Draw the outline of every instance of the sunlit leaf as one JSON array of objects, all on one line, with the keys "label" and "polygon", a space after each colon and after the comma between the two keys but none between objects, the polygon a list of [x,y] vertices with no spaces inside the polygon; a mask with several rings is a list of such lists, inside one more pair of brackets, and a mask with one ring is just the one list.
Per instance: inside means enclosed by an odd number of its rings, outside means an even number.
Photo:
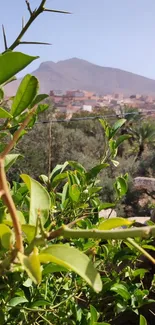
[{"label": "sunlit leaf", "polygon": [[[26,221],[25,220],[24,216],[22,212],[18,210],[16,210],[16,212],[18,219],[20,223],[21,224],[25,224]],[[10,214],[8,212],[5,216],[5,219],[7,220],[4,221],[6,225],[7,224],[11,226],[12,226],[12,219]],[[7,223],[8,222],[10,223]]]},{"label": "sunlit leaf", "polygon": [[29,220],[29,224],[33,225],[37,225],[36,224],[38,217],[39,217],[43,224],[46,222],[49,215],[49,212],[51,204],[50,196],[49,195],[45,188],[38,182],[29,176],[25,174],[22,174],[21,177],[27,186],[30,192],[30,203]]},{"label": "sunlit leaf", "polygon": [[22,227],[21,225],[23,233],[26,237],[28,242],[31,243],[35,236],[36,231],[36,227],[32,225],[24,224],[22,224]]},{"label": "sunlit leaf", "polygon": [[140,320],[139,325],[147,325],[147,322],[144,316],[142,315],[140,315]]},{"label": "sunlit leaf", "polygon": [[118,167],[119,163],[118,161],[112,159],[111,161],[115,167]]},{"label": "sunlit leaf", "polygon": [[129,293],[127,288],[125,288],[127,287],[119,283],[115,283],[111,288],[110,290],[113,291],[122,297],[123,299],[128,300],[131,298],[130,293]]},{"label": "sunlit leaf", "polygon": [[101,223],[98,227],[99,230],[109,230],[115,228],[124,226],[128,226],[132,225],[133,221],[129,221],[129,220],[122,218],[118,218],[119,217],[115,218],[111,218],[106,220]]},{"label": "sunlit leaf", "polygon": [[22,155],[18,154],[8,154],[5,158],[4,164],[5,170],[5,171],[9,171],[7,170],[15,163],[18,158],[22,158]]},{"label": "sunlit leaf", "polygon": [[121,197],[126,194],[126,193],[128,189],[128,187],[126,179],[123,177],[119,176],[119,178],[118,176],[114,185],[118,196]]},{"label": "sunlit leaf", "polygon": [[96,325],[98,317],[98,315],[97,311],[94,306],[90,305],[90,312],[91,314],[90,325]]},{"label": "sunlit leaf", "polygon": [[100,211],[106,209],[112,208],[115,207],[116,204],[115,203],[111,203],[105,202],[106,203],[101,203],[98,209],[98,211]]},{"label": "sunlit leaf", "polygon": [[140,276],[140,279],[143,279],[144,275],[149,272],[148,270],[141,268],[139,269],[137,269],[132,272],[132,275],[135,277]]},{"label": "sunlit leaf", "polygon": [[10,305],[8,306],[14,307],[20,304],[28,302],[28,300],[24,297],[15,297],[11,299],[8,304]]},{"label": "sunlit leaf", "polygon": [[18,259],[19,257],[20,262],[24,268],[28,275],[33,281],[34,283],[39,284],[41,281],[42,277],[41,273],[41,269],[39,257],[38,253],[36,248],[35,247],[33,251],[30,256],[23,255],[23,254],[19,252],[18,255]]},{"label": "sunlit leaf", "polygon": [[71,198],[74,202],[78,202],[79,200],[79,199],[81,192],[79,186],[76,184],[69,186],[69,194]]},{"label": "sunlit leaf", "polygon": [[63,187],[62,193],[62,197],[61,202],[63,206],[65,202],[68,197],[69,187],[68,181]]},{"label": "sunlit leaf", "polygon": [[[12,118],[12,115],[4,109],[1,107],[0,108],[0,118]],[[0,88],[0,90],[1,90],[1,89]]]},{"label": "sunlit leaf", "polygon": [[47,185],[48,183],[48,177],[45,175],[40,175],[39,177],[42,182]]},{"label": "sunlit leaf", "polygon": [[11,108],[11,114],[15,117],[22,113],[26,108],[28,108],[32,101],[35,97],[37,93],[39,85],[39,83],[36,77],[28,74],[24,78],[21,82],[19,86],[16,94],[13,100],[13,102]]},{"label": "sunlit leaf", "polygon": [[68,269],[77,273],[78,274],[97,292],[101,291],[102,287],[102,283],[100,277],[100,276],[94,267],[93,264],[86,254],[84,254],[80,251],[75,248],[71,247],[67,245],[51,245],[51,246],[42,250],[39,256],[40,260],[41,263],[45,263],[52,262],[56,264],[60,265]]},{"label": "sunlit leaf", "polygon": [[9,51],[1,55],[0,56],[0,85],[6,82],[7,81],[17,73],[23,69],[33,61],[39,57],[30,56],[19,52],[13,52]]},{"label": "sunlit leaf", "polygon": [[10,228],[6,225],[4,224],[0,224],[0,236],[1,242],[4,248],[6,249],[10,249],[11,247],[12,236],[12,232]]}]

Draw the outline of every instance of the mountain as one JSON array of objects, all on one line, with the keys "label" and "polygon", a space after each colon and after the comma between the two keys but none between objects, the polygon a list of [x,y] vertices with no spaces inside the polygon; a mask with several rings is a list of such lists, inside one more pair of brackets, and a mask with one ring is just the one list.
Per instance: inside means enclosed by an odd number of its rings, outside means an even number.
[{"label": "mountain", "polygon": [[[65,90],[79,89],[84,90],[93,91],[100,94],[118,93],[122,93],[126,95],[136,94],[149,95],[155,95],[155,80],[150,79],[136,74],[118,69],[115,68],[103,67],[96,65],[84,60],[76,58],[66,60],[57,62],[48,61],[40,64],[39,68],[31,73],[39,79],[40,83],[40,91],[45,93],[49,93],[51,89],[56,90],[60,89]],[[20,81],[18,80],[11,83],[6,86],[6,95],[13,95]]]}]

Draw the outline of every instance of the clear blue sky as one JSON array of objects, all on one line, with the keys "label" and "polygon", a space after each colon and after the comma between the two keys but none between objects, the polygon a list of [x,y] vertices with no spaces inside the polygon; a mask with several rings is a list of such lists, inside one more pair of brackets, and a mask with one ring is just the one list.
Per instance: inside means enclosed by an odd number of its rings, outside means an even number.
[{"label": "clear blue sky", "polygon": [[[72,16],[44,13],[33,25],[25,36],[23,40],[36,41],[43,41],[52,43],[52,47],[38,46],[23,46],[18,49],[34,55],[38,54],[41,58],[30,66],[26,71],[32,71],[38,66],[40,62],[49,60],[56,61],[62,60],[73,57],[78,57],[100,65],[119,68],[155,79],[155,0],[64,0],[47,0],[47,7],[55,9],[63,9],[73,12]],[[4,23],[7,35],[9,45],[18,32],[21,27],[21,16],[29,17],[24,0],[6,0],[1,3],[0,18],[0,22]],[[29,0],[33,8],[39,4],[40,0]],[[3,48],[2,38],[0,38],[0,48]]]}]

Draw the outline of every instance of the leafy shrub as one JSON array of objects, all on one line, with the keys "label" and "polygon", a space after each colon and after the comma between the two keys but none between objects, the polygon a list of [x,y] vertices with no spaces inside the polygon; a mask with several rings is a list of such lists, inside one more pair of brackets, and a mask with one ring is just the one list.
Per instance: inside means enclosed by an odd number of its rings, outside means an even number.
[{"label": "leafy shrub", "polygon": [[[0,131],[0,136],[3,140],[0,150],[0,280],[0,320],[1,324],[59,324],[87,324],[92,325],[112,323],[117,325],[119,316],[130,310],[142,325],[146,321],[141,314],[145,314],[144,306],[154,303],[154,287],[153,266],[155,262],[153,255],[154,249],[152,238],[155,233],[155,226],[151,224],[147,227],[135,228],[132,222],[124,218],[99,218],[99,212],[109,208],[113,209],[128,191],[128,173],[118,175],[113,182],[114,198],[112,202],[102,200],[99,194],[102,188],[98,183],[98,176],[101,171],[118,166],[116,158],[119,146],[130,137],[126,134],[119,134],[120,128],[126,124],[126,119],[119,119],[111,126],[107,121],[100,119],[101,126],[105,141],[104,150],[100,156],[100,162],[93,167],[86,168],[78,162],[69,160],[62,164],[58,164],[47,177],[44,173],[38,177],[38,181],[26,174],[22,174],[9,184],[6,177],[7,170],[20,158],[20,153],[9,154],[18,142],[33,126],[39,114],[48,108],[48,104],[39,104],[48,96],[44,94],[38,94],[38,81],[34,76],[26,75],[21,82],[15,96],[10,99],[11,105],[10,110],[5,109],[3,86],[30,63],[37,58],[18,52],[11,51],[20,43],[23,32],[40,13],[48,10],[44,8],[45,1],[41,1],[40,6],[32,13],[29,3],[26,1],[30,15],[30,19],[16,40],[0,57],[0,80],[1,88],[0,92],[1,100],[0,116],[2,120]],[[149,282],[147,276],[149,272]]]}]

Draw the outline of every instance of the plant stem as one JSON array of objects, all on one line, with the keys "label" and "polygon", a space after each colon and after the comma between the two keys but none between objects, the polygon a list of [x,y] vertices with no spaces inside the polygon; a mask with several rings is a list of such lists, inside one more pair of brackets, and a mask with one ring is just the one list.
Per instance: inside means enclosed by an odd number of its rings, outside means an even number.
[{"label": "plant stem", "polygon": [[154,236],[155,238],[155,226],[147,226],[139,228],[135,227],[128,229],[110,230],[102,231],[95,229],[88,230],[78,229],[71,229],[66,226],[62,226],[62,227],[50,233],[47,238],[49,240],[56,238],[59,236],[63,236],[65,238],[87,238],[108,239],[123,239],[139,237],[144,238],[148,238]]},{"label": "plant stem", "polygon": [[127,238],[126,242],[127,241],[128,242],[138,250],[145,256],[146,256],[146,258],[150,260],[154,265],[155,263],[155,259],[145,250],[132,239],[131,238]]},{"label": "plant stem", "polygon": [[4,150],[0,155],[0,192],[4,203],[7,207],[12,219],[15,234],[16,242],[16,247],[17,251],[23,252],[24,251],[22,237],[22,231],[20,223],[18,219],[16,208],[13,200],[10,194],[9,188],[8,186],[4,165],[4,160],[6,156],[11,150],[14,146],[18,140],[23,130],[28,124],[30,120],[36,109],[35,107],[28,113],[27,117],[20,127],[14,134],[13,138],[8,144]]},{"label": "plant stem", "polygon": [[15,233],[16,243],[16,247],[18,251],[23,252],[22,233],[21,226],[18,219],[15,205],[11,196],[9,190],[8,186],[5,172],[4,167],[4,159],[0,159],[0,190],[3,191],[2,195],[2,199],[4,203],[7,207],[12,219],[14,229]]}]

